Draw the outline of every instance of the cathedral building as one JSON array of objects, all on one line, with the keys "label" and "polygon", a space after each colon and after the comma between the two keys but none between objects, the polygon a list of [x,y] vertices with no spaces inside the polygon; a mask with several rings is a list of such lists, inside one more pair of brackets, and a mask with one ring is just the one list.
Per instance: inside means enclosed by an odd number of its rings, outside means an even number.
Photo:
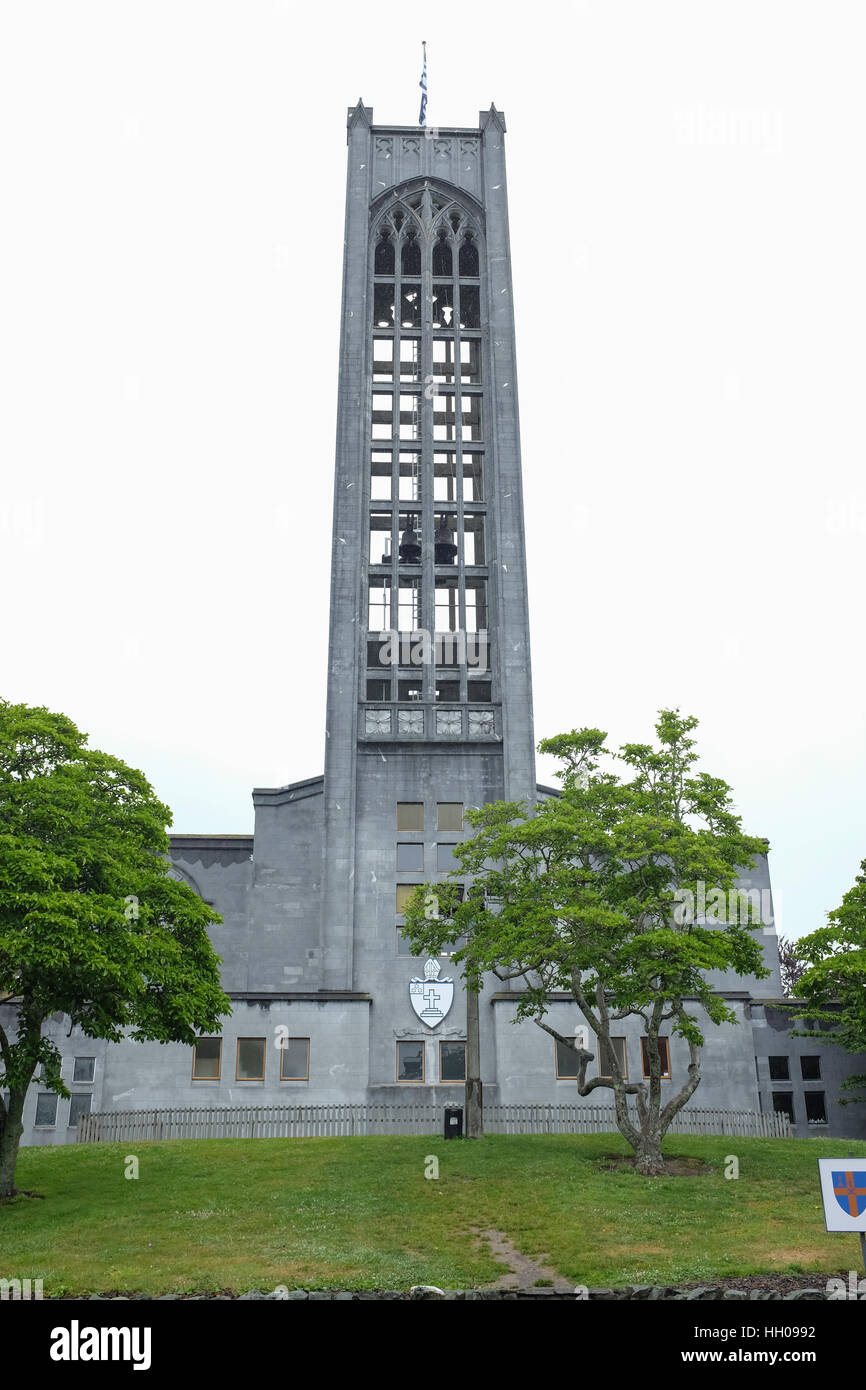
[{"label": "cathedral building", "polygon": [[[173,835],[171,871],[215,907],[222,921],[211,929],[233,1011],[219,1034],[195,1046],[96,1042],[56,1022],[71,1103],[33,1085],[25,1113],[25,1143],[73,1142],[81,1113],[174,1107],[393,1102],[462,1103],[466,1068],[466,997],[449,960],[411,957],[401,931],[402,908],[414,885],[448,875],[469,808],[500,799],[533,801],[556,793],[536,785],[517,383],[503,115],[492,105],[472,128],[377,126],[361,101],[348,112],[348,151],[333,529],[326,737],[323,776],[253,792],[255,827],[252,835]],[[766,918],[762,933],[770,979],[720,977],[715,983],[736,1013],[737,1024],[708,1025],[696,1108],[789,1112],[796,1134],[855,1134],[860,1124],[835,1102],[841,1077],[864,1066],[837,1049],[791,1036],[791,1018],[777,1009],[781,988],[775,930]],[[480,1055],[485,1104],[577,1102],[573,1058],[531,1021],[514,1026],[518,987],[489,978],[480,999]],[[639,1019],[624,1021],[616,1045],[631,1080],[646,1073]],[[574,1002],[564,995],[551,997],[549,1023],[569,1036],[582,1026]],[[667,1042],[667,1083],[678,1090],[686,1075],[688,1047],[673,1036]],[[764,856],[742,885],[770,897],[769,870]]]}]

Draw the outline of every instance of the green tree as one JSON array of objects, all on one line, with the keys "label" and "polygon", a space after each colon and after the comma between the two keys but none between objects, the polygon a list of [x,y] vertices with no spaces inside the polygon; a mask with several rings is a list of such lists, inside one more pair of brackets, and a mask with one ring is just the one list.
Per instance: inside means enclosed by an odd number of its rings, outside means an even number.
[{"label": "green tree", "polygon": [[26,1093],[40,1065],[43,1085],[62,1097],[70,1095],[60,1076],[60,1053],[42,1029],[49,1016],[62,1012],[89,1037],[116,1041],[124,1037],[191,1044],[200,1032],[213,1030],[231,1007],[219,984],[219,962],[206,931],[209,923],[220,919],[189,887],[167,876],[169,813],[142,774],[116,758],[87,748],[87,737],[64,715],[0,701],[0,1016],[0,1087],[9,1088],[8,1103],[0,1102],[0,1200],[15,1194],[14,1180]]},{"label": "green tree", "polygon": [[[537,805],[497,802],[466,813],[476,835],[457,849],[453,885],[423,885],[406,906],[406,932],[415,950],[433,953],[464,938],[455,955],[470,988],[479,988],[484,973],[522,981],[516,1017],[531,1019],[562,1044],[576,1050],[579,1095],[612,1090],[618,1128],[634,1149],[638,1171],[648,1175],[664,1171],[660,1146],[666,1130],[699,1085],[703,1035],[692,1001],[701,1006],[711,1023],[735,1022],[735,1014],[707,983],[706,971],[767,976],[750,903],[734,894],[737,910],[730,914],[731,892],[741,871],[766,849],[765,841],[743,834],[726,783],[695,769],[694,740],[688,737],[698,721],[665,709],[656,723],[658,746],[626,744],[617,753],[625,775],[612,771],[604,732],[588,728],[544,741],[539,748],[560,758],[562,794]],[[551,991],[569,991],[597,1040],[605,1075],[587,1079],[586,1070],[594,1055],[545,1022]],[[643,1021],[649,1069],[646,1081],[628,1081],[611,1040],[611,1025],[634,1015]],[[675,1033],[689,1045],[687,1080],[662,1104],[663,1036]],[[706,923],[696,920],[694,906],[702,898],[712,905]],[[462,900],[455,884],[459,878],[472,880]]]},{"label": "green tree", "polygon": [[[798,956],[807,966],[795,985],[798,999],[806,1002],[807,1010],[797,1008],[816,1023],[827,1022],[834,1026],[830,1032],[813,1029],[800,1031],[799,1036],[820,1036],[823,1041],[840,1045],[852,1053],[866,1053],[866,859],[852,887],[844,896],[841,905],[827,914],[827,925],[799,938],[796,944]],[[866,1072],[848,1077],[840,1089],[856,1093],[839,1100],[841,1105],[866,1100]]]}]

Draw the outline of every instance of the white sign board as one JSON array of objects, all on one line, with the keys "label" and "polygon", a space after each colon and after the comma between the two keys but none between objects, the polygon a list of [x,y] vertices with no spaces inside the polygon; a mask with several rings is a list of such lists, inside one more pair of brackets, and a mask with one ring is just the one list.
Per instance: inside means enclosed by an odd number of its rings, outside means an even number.
[{"label": "white sign board", "polygon": [[866,1232],[866,1155],[852,1158],[821,1158],[818,1162],[826,1228],[830,1232]]}]

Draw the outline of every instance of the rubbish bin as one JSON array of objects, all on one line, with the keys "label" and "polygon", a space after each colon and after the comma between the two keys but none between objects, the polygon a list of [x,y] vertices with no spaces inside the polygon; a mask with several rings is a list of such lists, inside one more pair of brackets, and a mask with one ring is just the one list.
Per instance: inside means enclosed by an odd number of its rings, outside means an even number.
[{"label": "rubbish bin", "polygon": [[463,1107],[451,1106],[446,1106],[444,1112],[444,1139],[462,1138],[463,1134]]}]

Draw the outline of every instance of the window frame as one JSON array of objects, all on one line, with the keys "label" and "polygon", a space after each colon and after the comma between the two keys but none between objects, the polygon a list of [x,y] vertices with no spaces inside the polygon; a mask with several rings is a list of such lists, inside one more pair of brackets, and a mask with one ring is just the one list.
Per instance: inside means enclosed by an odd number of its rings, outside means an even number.
[{"label": "window frame", "polygon": [[[223,1035],[207,1035],[196,1040],[192,1047],[191,1076],[191,1081],[221,1081],[221,1072],[223,1045]],[[217,1062],[217,1076],[203,1077],[196,1075],[196,1054],[198,1043],[203,1041],[219,1041],[219,1047]]]},{"label": "window frame", "polygon": [[[622,1051],[621,1066],[623,1080],[628,1080],[628,1049],[627,1045],[628,1039],[626,1035],[612,1035],[610,1039],[611,1044],[622,1042]],[[597,1039],[596,1065],[598,1077],[608,1079],[612,1075],[602,1069],[601,1056],[601,1040]],[[668,1047],[668,1063],[670,1060],[669,1045]]]},{"label": "window frame", "polygon": [[[424,1039],[398,1039],[395,1044],[395,1070],[396,1084],[403,1085],[415,1085],[426,1084],[426,1045]],[[420,1078],[414,1079],[401,1078],[399,1074],[400,1066],[400,1046],[411,1045],[420,1046],[421,1050],[422,1074]]]},{"label": "window frame", "polygon": [[[286,1037],[280,1047],[279,1082],[299,1082],[310,1081],[310,1065],[311,1049],[309,1036]],[[306,1042],[306,1074],[302,1076],[283,1076],[283,1062],[289,1051],[288,1044],[294,1042]]]},{"label": "window frame", "polygon": [[[236,1064],[235,1081],[239,1083],[250,1082],[261,1082],[265,1080],[266,1072],[267,1038],[259,1035],[245,1035],[236,1038]],[[239,1077],[238,1073],[240,1054],[240,1046],[242,1042],[254,1042],[262,1043],[262,1071],[260,1076]]]},{"label": "window frame", "polygon": [[[402,802],[398,801],[396,804],[396,829],[399,831],[406,831],[412,833],[424,833],[425,811],[425,802]],[[420,807],[420,826],[414,826],[401,825],[400,820],[401,809],[407,807]]]},{"label": "window frame", "polygon": [[[447,1039],[439,1038],[438,1043],[438,1071],[437,1084],[448,1085],[465,1085],[467,1077],[467,1057],[466,1053],[467,1039]],[[458,1046],[463,1048],[463,1077],[459,1079],[443,1078],[442,1049],[450,1046]]]},{"label": "window frame", "polygon": [[[664,1042],[667,1061],[667,1068],[661,1072],[660,1079],[671,1079],[671,1064],[670,1041],[668,1035],[659,1035],[658,1040],[660,1044]],[[640,1040],[643,1079],[650,1079],[649,1062],[647,1047],[648,1039],[644,1034]]]}]

